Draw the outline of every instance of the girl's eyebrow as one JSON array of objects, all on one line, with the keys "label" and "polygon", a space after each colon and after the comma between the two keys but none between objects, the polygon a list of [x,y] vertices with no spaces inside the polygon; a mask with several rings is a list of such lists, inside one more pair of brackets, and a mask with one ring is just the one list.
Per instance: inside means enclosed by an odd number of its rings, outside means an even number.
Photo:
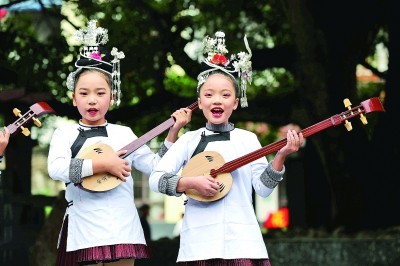
[{"label": "girl's eyebrow", "polygon": [[[85,90],[85,91],[89,90],[89,88],[81,87],[77,89],[80,90]],[[105,88],[99,87],[101,88],[95,88],[96,91],[105,90],[107,89]]]}]

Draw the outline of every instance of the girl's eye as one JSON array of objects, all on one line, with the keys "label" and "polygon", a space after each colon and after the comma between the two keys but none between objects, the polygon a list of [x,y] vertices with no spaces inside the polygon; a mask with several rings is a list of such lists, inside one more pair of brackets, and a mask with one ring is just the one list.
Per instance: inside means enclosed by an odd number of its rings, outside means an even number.
[{"label": "girl's eye", "polygon": [[232,95],[229,93],[224,93],[223,96],[226,97],[230,97]]},{"label": "girl's eye", "polygon": [[99,93],[97,94],[101,96],[105,94],[105,92],[99,92]]},{"label": "girl's eye", "polygon": [[82,96],[86,96],[88,94],[85,92],[80,92],[79,94]]},{"label": "girl's eye", "polygon": [[209,97],[213,95],[210,93],[207,93],[203,94],[207,97]]}]

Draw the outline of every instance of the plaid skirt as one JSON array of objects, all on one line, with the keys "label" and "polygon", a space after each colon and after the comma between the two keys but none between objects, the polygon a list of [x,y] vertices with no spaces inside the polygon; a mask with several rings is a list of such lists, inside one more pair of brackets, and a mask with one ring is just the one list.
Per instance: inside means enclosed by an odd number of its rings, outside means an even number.
[{"label": "plaid skirt", "polygon": [[149,247],[145,245],[141,244],[121,244],[95,247],[66,252],[68,225],[68,214],[64,221],[61,234],[60,244],[58,250],[57,257],[56,266],[75,266],[89,264],[93,264],[101,262],[108,262],[117,261],[120,259],[127,259],[134,258],[132,259],[150,258],[151,253]]},{"label": "plaid skirt", "polygon": [[197,261],[179,262],[176,264],[179,266],[271,266],[269,259],[210,259],[208,260]]}]

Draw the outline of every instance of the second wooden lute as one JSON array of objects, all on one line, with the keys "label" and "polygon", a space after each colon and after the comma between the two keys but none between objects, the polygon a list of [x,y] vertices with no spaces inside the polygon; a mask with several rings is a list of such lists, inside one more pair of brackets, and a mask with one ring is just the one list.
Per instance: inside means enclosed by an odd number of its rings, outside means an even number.
[{"label": "second wooden lute", "polygon": [[[232,186],[232,177],[230,172],[257,159],[277,151],[285,146],[287,142],[286,138],[270,144],[250,153],[226,163],[219,153],[212,151],[206,151],[198,154],[190,159],[183,169],[182,172],[182,176],[197,176],[208,175],[213,177],[219,184],[219,189],[215,195],[210,197],[201,195],[198,191],[191,189],[186,191],[185,194],[189,197],[202,202],[210,202],[218,200],[224,197],[230,190]],[[308,137],[318,132],[333,126],[336,126],[344,122],[347,129],[351,131],[351,125],[348,120],[359,115],[363,124],[368,124],[364,114],[377,111],[384,111],[384,108],[379,98],[375,97],[364,101],[358,106],[351,108],[348,99],[344,100],[345,105],[348,109],[347,111],[340,113],[307,128],[301,131],[304,137]]]}]

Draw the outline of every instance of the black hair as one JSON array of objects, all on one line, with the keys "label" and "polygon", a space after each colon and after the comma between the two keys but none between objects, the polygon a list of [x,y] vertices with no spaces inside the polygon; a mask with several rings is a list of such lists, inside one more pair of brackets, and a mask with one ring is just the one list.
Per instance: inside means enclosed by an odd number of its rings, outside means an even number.
[{"label": "black hair", "polygon": [[[237,80],[227,73],[221,70],[217,69],[214,70],[208,73],[208,77],[214,74],[220,74],[225,76],[231,79],[233,83],[235,90],[236,97],[237,99],[240,95],[240,88],[238,83]],[[200,94],[201,87],[202,87],[204,83],[199,87],[198,91]]]},{"label": "black hair", "polygon": [[74,89],[79,78],[83,73],[96,71],[102,73],[106,78],[108,85],[109,83],[110,89],[112,86],[112,79],[111,74],[113,70],[111,69],[113,68],[111,63],[112,57],[110,53],[102,46],[99,46],[98,49],[99,52],[102,57],[101,60],[97,60],[92,58],[83,57],[82,54],[75,64],[78,69],[80,68],[80,70],[75,73],[75,80]]},{"label": "black hair", "polygon": [[106,81],[110,87],[111,90],[112,84],[112,79],[110,74],[100,69],[87,68],[83,68],[78,72],[76,73],[75,78],[74,91],[77,83],[77,82],[82,74],[89,72],[97,72],[101,73],[105,77]]},{"label": "black hair", "polygon": [[150,208],[150,206],[149,205],[145,203],[146,204],[141,205],[139,209],[140,210],[149,210]]}]

